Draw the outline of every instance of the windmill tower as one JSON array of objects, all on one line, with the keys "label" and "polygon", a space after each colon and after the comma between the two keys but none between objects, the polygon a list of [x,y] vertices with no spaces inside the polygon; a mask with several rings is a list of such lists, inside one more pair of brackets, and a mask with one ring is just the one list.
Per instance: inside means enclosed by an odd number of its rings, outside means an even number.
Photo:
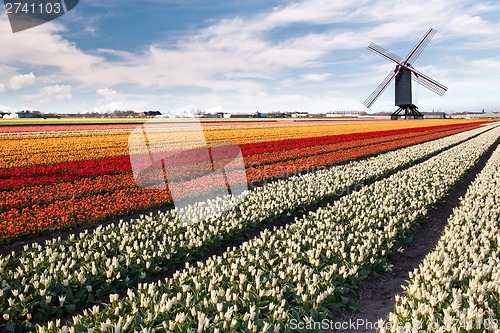
[{"label": "windmill tower", "polygon": [[436,33],[431,27],[405,59],[402,58],[381,47],[374,43],[371,43],[368,48],[382,56],[397,64],[394,70],[392,70],[382,82],[368,98],[362,103],[369,109],[395,77],[395,104],[399,108],[391,115],[391,119],[397,119],[403,116],[407,119],[422,119],[423,115],[418,111],[418,107],[414,103],[412,93],[412,80],[413,80],[435,93],[441,96],[447,91],[446,87],[420,72],[415,69],[412,65],[422,52]]}]

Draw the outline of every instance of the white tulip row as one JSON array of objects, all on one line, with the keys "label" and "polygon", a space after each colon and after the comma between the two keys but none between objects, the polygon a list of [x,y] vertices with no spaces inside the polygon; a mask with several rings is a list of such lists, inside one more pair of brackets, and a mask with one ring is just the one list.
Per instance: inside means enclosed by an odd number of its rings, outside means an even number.
[{"label": "white tulip row", "polygon": [[[245,194],[244,199],[229,197],[198,204],[182,211],[194,219],[212,214],[213,218],[187,226],[180,225],[176,219],[177,210],[152,216],[148,216],[129,222],[97,229],[91,233],[85,232],[66,241],[54,240],[47,242],[45,247],[35,244],[17,256],[0,257],[0,278],[1,288],[0,309],[2,315],[12,321],[22,322],[29,327],[31,322],[40,321],[63,312],[70,312],[81,306],[86,306],[111,291],[134,285],[143,279],[210,244],[253,223],[258,223],[340,192],[345,189],[382,175],[395,169],[458,143],[487,130],[490,126],[422,144],[393,151],[371,158],[273,183]],[[216,217],[217,212],[223,214]]]},{"label": "white tulip row", "polygon": [[39,332],[95,331],[118,332],[132,329],[146,331],[150,330],[184,332],[226,331],[275,332],[290,331],[289,323],[292,318],[304,320],[320,320],[332,309],[347,301],[344,295],[372,270],[384,267],[386,257],[414,223],[425,216],[427,209],[443,198],[447,192],[495,141],[500,134],[499,127],[448,150],[426,161],[366,187],[296,221],[287,227],[262,232],[260,236],[207,261],[179,272],[163,283],[140,284],[136,294],[129,289],[127,298],[119,299],[117,295],[111,295],[110,304],[102,310],[98,307],[74,317],[72,325],[60,327],[60,322],[37,328]]},{"label": "white tulip row", "polygon": [[406,328],[409,333],[411,328],[435,332],[484,332],[489,331],[500,332],[500,149],[498,147],[485,167],[473,182],[450,218],[443,235],[434,251],[429,254],[415,271],[410,273],[410,281],[404,289],[404,295],[397,298],[394,312],[389,315],[388,325],[381,325],[381,332],[401,332],[397,329]]}]

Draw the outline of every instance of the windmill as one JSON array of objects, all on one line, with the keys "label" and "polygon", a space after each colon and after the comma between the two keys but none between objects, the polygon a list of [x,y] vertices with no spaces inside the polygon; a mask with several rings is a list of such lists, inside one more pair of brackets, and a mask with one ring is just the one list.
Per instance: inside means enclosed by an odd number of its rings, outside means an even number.
[{"label": "windmill", "polygon": [[397,64],[394,70],[391,70],[385,79],[363,103],[369,109],[395,77],[395,104],[399,108],[391,115],[391,119],[397,119],[402,116],[403,110],[405,119],[422,119],[423,115],[418,111],[418,107],[414,103],[412,97],[412,79],[424,87],[441,96],[447,91],[447,88],[424,74],[416,70],[412,65],[435,35],[436,30],[430,28],[405,59],[396,55],[376,44],[372,42],[367,48]]}]

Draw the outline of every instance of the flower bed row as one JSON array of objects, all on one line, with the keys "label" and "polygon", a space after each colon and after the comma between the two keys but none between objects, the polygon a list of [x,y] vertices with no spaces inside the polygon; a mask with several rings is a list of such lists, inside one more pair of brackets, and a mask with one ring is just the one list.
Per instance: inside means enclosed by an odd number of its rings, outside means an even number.
[{"label": "flower bed row", "polygon": [[[263,232],[257,237],[236,248],[230,249],[221,256],[213,256],[204,263],[198,262],[195,267],[189,265],[163,283],[140,284],[137,293],[129,290],[126,297],[120,299],[116,293],[109,296],[110,304],[102,309],[98,305],[73,318],[69,326],[60,327],[60,321],[36,328],[38,332],[85,332],[92,330],[111,332],[131,330],[185,332],[189,331],[210,332],[243,331],[248,332],[290,332],[295,324],[322,320],[332,310],[350,302],[344,295],[372,270],[384,267],[386,255],[394,251],[398,241],[406,236],[411,227],[426,215],[427,210],[444,197],[448,191],[496,140],[500,134],[499,127],[448,150],[428,160],[364,188],[308,215],[283,228]],[[59,304],[65,304],[64,298]]]},{"label": "flower bed row", "polygon": [[[49,242],[45,247],[35,244],[17,256],[9,255],[0,259],[0,279],[5,286],[0,303],[1,312],[7,314],[12,321],[33,323],[61,313],[74,311],[78,307],[93,304],[108,292],[134,284],[210,246],[231,238],[246,227],[273,219],[282,214],[298,210],[302,207],[341,192],[350,187],[368,181],[475,136],[488,129],[481,128],[445,138],[383,154],[371,158],[273,183],[245,194],[243,199],[235,197],[198,204],[181,212],[194,218],[212,215],[208,220],[186,226],[180,225],[176,218],[178,210],[168,212],[98,229],[91,233],[85,233],[62,242],[56,240]],[[15,290],[22,290],[23,300],[13,294]],[[62,304],[56,301],[65,298]]]},{"label": "flower bed row", "polygon": [[14,125],[0,126],[0,133],[21,133],[38,132],[42,133],[53,132],[58,132],[65,131],[63,132],[100,131],[106,130],[104,131],[123,129],[133,129],[139,125],[136,123],[131,123],[127,124],[78,124],[56,125]]},{"label": "flower bed row", "polygon": [[[24,188],[0,192],[0,197],[10,198],[0,209],[5,208],[0,214],[0,243],[33,236],[40,233],[68,229],[77,225],[97,223],[113,217],[121,216],[140,210],[161,206],[172,201],[172,197],[168,189],[161,191],[149,190],[135,186],[129,171],[128,173],[109,176],[116,186],[102,183],[103,177],[98,177],[88,180],[76,180],[72,183],[64,183],[52,185],[39,185],[40,191]],[[308,172],[337,163],[410,145],[463,131],[469,127],[460,126],[460,128],[437,133],[431,132],[420,136],[381,142],[368,146],[364,140],[362,146],[356,148],[356,141],[350,143],[354,148],[289,160],[268,165],[259,165],[246,170],[246,182],[251,183],[281,177],[288,177],[303,172]],[[226,178],[209,173],[208,175],[182,181],[182,185],[176,193],[176,198],[193,196],[193,192],[199,196],[217,189],[226,189]],[[241,169],[226,172],[228,179],[245,179]],[[124,170],[128,169],[112,163],[111,170]],[[96,173],[102,169],[93,162],[89,162]],[[60,188],[64,192],[59,194],[47,191]],[[89,191],[82,194],[82,188],[76,188],[84,184]],[[58,169],[44,167],[49,173]],[[30,198],[38,198],[39,201],[30,202]],[[130,169],[129,161],[121,161],[126,163]],[[176,185],[169,181],[169,186]]]},{"label": "flower bed row", "polygon": [[36,165],[48,165],[56,163],[76,162],[77,161],[106,158],[112,156],[122,156],[126,155],[128,151],[127,146],[123,144],[127,139],[130,133],[124,132],[108,132],[98,133],[66,134],[61,132],[54,135],[43,135],[37,134],[7,137],[5,136],[0,137],[0,169],[9,168],[30,167]]},{"label": "flower bed row", "polygon": [[380,332],[399,332],[402,327],[408,331],[415,330],[442,332],[475,332],[498,331],[500,327],[500,170],[500,148],[497,148],[485,167],[471,185],[450,218],[444,233],[435,249],[424,260],[416,270],[410,273],[410,280],[401,297],[397,297],[394,312],[389,315],[389,322],[381,325]]}]

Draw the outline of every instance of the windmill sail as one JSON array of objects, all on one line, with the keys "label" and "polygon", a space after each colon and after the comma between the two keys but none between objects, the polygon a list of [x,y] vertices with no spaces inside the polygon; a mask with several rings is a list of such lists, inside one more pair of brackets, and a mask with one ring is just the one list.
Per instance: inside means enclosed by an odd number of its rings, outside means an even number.
[{"label": "windmill sail", "polygon": [[429,43],[436,33],[437,31],[431,28],[430,28],[420,41],[413,49],[408,55],[403,63],[403,65],[413,64],[415,60],[419,57],[422,52]]},{"label": "windmill sail", "polygon": [[396,76],[399,71],[400,67],[398,66],[395,70],[390,72],[387,76],[381,83],[373,92],[363,103],[367,108],[370,108],[373,104],[387,87],[395,76]]},{"label": "windmill sail", "polygon": [[418,71],[413,68],[408,68],[416,75],[412,75],[412,79],[413,79],[421,85],[442,97],[447,90],[447,87],[441,84],[422,73]]},{"label": "windmill sail", "polygon": [[395,62],[398,64],[400,64],[403,60],[402,58],[396,55],[380,46],[372,42],[368,47],[370,49],[386,58]]}]

